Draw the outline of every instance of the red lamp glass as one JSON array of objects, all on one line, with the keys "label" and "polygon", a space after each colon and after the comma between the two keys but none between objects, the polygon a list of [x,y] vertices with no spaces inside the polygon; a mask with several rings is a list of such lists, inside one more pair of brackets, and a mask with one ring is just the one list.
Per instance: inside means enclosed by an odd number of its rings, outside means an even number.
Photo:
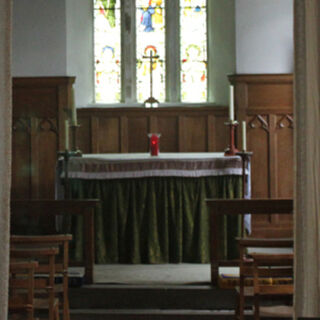
[{"label": "red lamp glass", "polygon": [[161,134],[155,133],[150,133],[149,135],[148,133],[149,141],[150,155],[153,156],[158,156],[159,154],[159,142]]}]

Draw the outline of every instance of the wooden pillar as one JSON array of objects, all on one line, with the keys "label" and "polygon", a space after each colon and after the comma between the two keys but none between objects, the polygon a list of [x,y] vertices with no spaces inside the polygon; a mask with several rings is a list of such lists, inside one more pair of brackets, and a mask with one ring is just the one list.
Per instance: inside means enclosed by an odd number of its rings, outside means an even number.
[{"label": "wooden pillar", "polygon": [[320,311],[320,207],[320,98],[319,92],[320,88],[320,0],[295,0],[295,121],[295,303],[295,317],[320,317]]}]

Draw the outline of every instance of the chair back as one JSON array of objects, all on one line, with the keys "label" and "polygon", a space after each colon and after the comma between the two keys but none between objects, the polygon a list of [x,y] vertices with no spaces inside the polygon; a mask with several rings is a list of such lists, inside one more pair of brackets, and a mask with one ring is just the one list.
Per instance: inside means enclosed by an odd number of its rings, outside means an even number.
[{"label": "chair back", "polygon": [[22,261],[20,262],[10,262],[9,273],[9,299],[8,303],[9,309],[9,314],[16,313],[20,313],[25,318],[29,320],[34,320],[34,274],[35,270],[38,266],[38,263],[35,261]]}]

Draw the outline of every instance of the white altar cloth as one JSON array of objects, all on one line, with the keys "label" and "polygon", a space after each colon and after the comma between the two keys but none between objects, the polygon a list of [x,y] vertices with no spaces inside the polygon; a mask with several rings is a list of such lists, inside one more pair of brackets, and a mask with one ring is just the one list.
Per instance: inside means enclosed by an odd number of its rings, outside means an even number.
[{"label": "white altar cloth", "polygon": [[[210,176],[233,175],[242,175],[242,164],[240,156],[224,156],[224,153],[162,153],[157,156],[152,156],[148,153],[120,153],[116,154],[85,154],[81,157],[73,157],[69,158],[68,173],[70,179],[115,179],[132,178],[155,177],[199,177]],[[62,179],[65,173],[62,173]]]}]

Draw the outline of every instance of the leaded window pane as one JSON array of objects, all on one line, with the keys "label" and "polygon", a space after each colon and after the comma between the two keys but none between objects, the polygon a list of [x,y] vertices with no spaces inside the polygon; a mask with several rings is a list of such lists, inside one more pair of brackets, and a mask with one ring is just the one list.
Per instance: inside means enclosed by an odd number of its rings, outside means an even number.
[{"label": "leaded window pane", "polygon": [[137,98],[138,102],[144,102],[150,95],[150,52],[154,56],[152,65],[153,87],[153,95],[158,101],[163,102],[165,99],[165,9],[164,1],[160,0],[136,0],[136,43],[137,73]]},{"label": "leaded window pane", "polygon": [[94,0],[94,45],[95,67],[95,96],[96,102],[102,102],[107,103],[120,102],[121,94],[121,29],[120,6],[120,0]]},{"label": "leaded window pane", "polygon": [[180,0],[180,28],[181,80],[181,102],[207,102],[207,27],[206,23],[207,19],[206,0]]}]

